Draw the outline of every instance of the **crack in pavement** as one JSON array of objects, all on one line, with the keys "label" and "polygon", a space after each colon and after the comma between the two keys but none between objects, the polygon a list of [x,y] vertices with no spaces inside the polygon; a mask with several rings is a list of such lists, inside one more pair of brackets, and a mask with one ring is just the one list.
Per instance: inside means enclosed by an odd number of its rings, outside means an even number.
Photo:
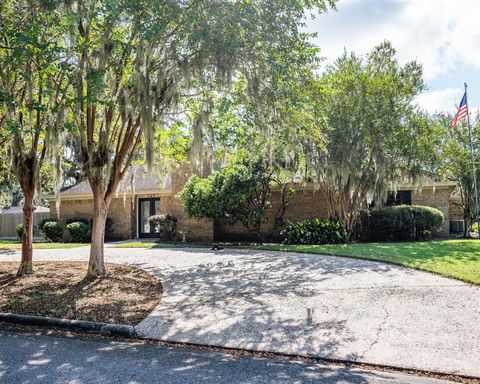
[{"label": "crack in pavement", "polygon": [[389,296],[382,306],[384,313],[383,319],[380,324],[377,330],[375,339],[369,346],[362,354],[362,358],[364,358],[366,353],[372,350],[372,349],[375,345],[379,343],[380,335],[382,331],[383,331],[386,324],[390,315],[390,314],[386,307],[391,298]]}]

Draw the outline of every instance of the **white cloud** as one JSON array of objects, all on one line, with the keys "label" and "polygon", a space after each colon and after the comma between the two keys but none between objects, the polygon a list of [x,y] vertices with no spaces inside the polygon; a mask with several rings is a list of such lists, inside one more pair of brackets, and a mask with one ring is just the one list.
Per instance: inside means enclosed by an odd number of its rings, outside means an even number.
[{"label": "white cloud", "polygon": [[424,73],[427,80],[435,79],[453,69],[460,64],[480,69],[480,29],[478,19],[480,12],[480,1],[473,0],[340,0],[337,5],[338,11],[320,15],[317,19],[308,23],[308,30],[318,32],[316,43],[322,50],[323,55],[330,61],[342,54],[344,48],[363,54],[385,39],[390,40],[397,49],[402,62],[417,59],[424,67]]},{"label": "white cloud", "polygon": [[456,109],[463,93],[463,89],[459,88],[447,88],[440,90],[432,91],[423,93],[417,97],[417,101],[421,108],[432,114],[434,113],[449,112],[453,115],[456,111]]}]

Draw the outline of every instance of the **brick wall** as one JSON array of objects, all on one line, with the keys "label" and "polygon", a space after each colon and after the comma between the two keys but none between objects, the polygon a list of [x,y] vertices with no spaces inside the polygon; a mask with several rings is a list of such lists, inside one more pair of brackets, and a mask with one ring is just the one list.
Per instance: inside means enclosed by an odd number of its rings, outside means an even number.
[{"label": "brick wall", "polygon": [[[320,218],[328,218],[327,206],[320,190],[315,191],[310,185],[305,188],[299,187],[291,202],[284,217],[285,221],[299,221],[307,219]],[[430,187],[416,192],[412,191],[412,204],[430,206],[439,209],[444,215],[444,222],[437,236],[446,237],[450,235],[450,219],[452,211],[452,207],[450,198],[453,191],[454,187],[445,187],[434,189]],[[233,240],[252,239],[247,230],[242,224],[238,223],[234,225],[223,222],[215,229],[219,239],[228,239]],[[264,233],[272,226],[275,213],[280,203],[280,195],[279,191],[275,191],[272,195],[272,206],[267,212],[267,220],[263,227]],[[457,217],[456,211],[453,217]]]},{"label": "brick wall", "polygon": [[461,196],[457,195],[453,195],[450,197],[449,206],[449,214],[450,220],[463,220],[464,218],[464,213],[461,202]]},{"label": "brick wall", "polygon": [[[113,225],[114,237],[117,239],[128,239],[132,237],[132,219],[135,223],[131,198],[118,197],[113,199],[109,208],[108,215],[113,221]],[[80,200],[62,200],[60,207],[60,219],[64,220],[77,217],[91,219],[93,215],[93,199],[82,199]],[[51,217],[57,217],[57,214],[54,202],[51,202],[50,207]]]},{"label": "brick wall", "polygon": [[451,186],[452,187],[430,188],[424,188],[419,191],[413,191],[412,196],[412,204],[429,206],[440,210],[444,216],[444,223],[440,229],[439,233],[436,235],[439,237],[448,237],[450,234],[450,198],[455,187]]},{"label": "brick wall", "polygon": [[[184,211],[182,201],[175,196],[184,186],[191,174],[188,168],[184,167],[175,171],[172,176],[172,195],[160,196],[161,213],[170,213],[178,218],[177,227],[179,231],[185,233],[187,241],[214,241],[214,234],[217,240],[223,239],[236,240],[247,239],[251,236],[245,227],[239,223],[231,225],[225,222],[215,226],[209,221],[189,218]],[[321,192],[310,185],[306,187],[294,187],[297,191],[290,204],[283,219],[291,221],[328,217],[327,207]],[[430,187],[416,192],[412,192],[412,204],[431,206],[438,209],[444,214],[445,222],[438,236],[449,236],[449,219],[461,219],[461,214],[454,204],[453,187],[445,187],[434,189]],[[120,197],[112,200],[108,215],[113,221],[115,237],[121,239],[135,238],[137,234],[137,198],[143,196],[136,196],[133,205],[131,197],[126,198]],[[73,217],[80,217],[91,218],[93,211],[93,199],[84,199],[80,200],[63,200],[60,209],[60,218],[65,219]],[[272,206],[267,212],[267,221],[263,226],[265,233],[272,227],[275,214],[280,204],[280,191],[274,190],[271,198]],[[52,217],[56,217],[55,205],[53,201],[50,208]]]},{"label": "brick wall", "polygon": [[[328,218],[328,210],[321,190],[317,190],[311,186],[306,187],[294,187],[296,191],[284,216],[284,221],[298,221],[317,218]],[[226,222],[222,222],[216,228],[215,237],[220,240],[226,239],[235,240],[254,240],[248,232],[247,228],[240,223],[232,225]],[[262,233],[267,233],[273,226],[276,213],[281,204],[281,194],[279,190],[272,190],[272,195],[270,200],[272,205],[267,211],[267,220],[262,226]]]},{"label": "brick wall", "polygon": [[188,166],[180,167],[172,174],[172,195],[170,203],[170,213],[177,218],[177,231],[185,233],[186,241],[204,241],[206,242],[213,241],[214,231],[213,223],[207,220],[201,220],[190,218],[188,216],[184,211],[182,201],[176,196],[179,191],[183,189],[184,185],[192,174]]}]

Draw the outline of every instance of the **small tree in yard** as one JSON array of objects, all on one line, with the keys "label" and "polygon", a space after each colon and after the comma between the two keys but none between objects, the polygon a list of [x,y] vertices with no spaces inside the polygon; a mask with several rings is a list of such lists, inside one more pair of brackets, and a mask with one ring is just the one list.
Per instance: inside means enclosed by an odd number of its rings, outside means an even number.
[{"label": "small tree in yard", "polygon": [[52,2],[34,2],[18,0],[0,2],[0,132],[0,142],[5,143],[7,138],[10,145],[14,173],[24,195],[22,247],[21,262],[18,272],[19,276],[33,272],[32,255],[34,199],[40,184],[40,171],[49,156],[56,157],[54,150],[59,141],[64,124],[67,81],[66,76],[69,64],[60,62],[59,58],[65,54],[64,43],[58,28],[58,20],[53,8]]},{"label": "small tree in yard", "polygon": [[434,128],[427,118],[418,113],[413,100],[424,89],[421,66],[414,62],[400,66],[395,57],[395,51],[387,41],[374,49],[365,60],[354,55],[346,54],[337,60],[334,65],[328,66],[326,72],[319,81],[317,93],[317,113],[322,119],[311,135],[312,140],[305,144],[317,171],[317,180],[324,183],[325,197],[331,216],[339,219],[350,234],[360,209],[369,198],[383,199],[388,188],[392,188],[400,179],[414,181],[424,170],[426,159],[435,158],[435,138],[432,132]]},{"label": "small tree in yard", "polygon": [[295,40],[306,9],[324,10],[335,2],[326,0],[276,1],[229,1],[225,0],[203,1],[194,0],[176,1],[152,0],[140,2],[129,0],[114,1],[104,0],[80,0],[65,3],[62,15],[73,55],[69,61],[74,67],[75,94],[72,107],[76,131],[81,143],[83,171],[93,191],[94,213],[90,259],[88,271],[89,276],[106,275],[104,256],[104,234],[107,211],[119,184],[143,144],[148,165],[152,164],[154,130],[165,122],[166,113],[172,110],[180,96],[185,93],[196,93],[195,85],[204,82],[227,86],[235,71],[247,68],[248,64],[262,59],[259,53]]},{"label": "small tree in yard", "polygon": [[[288,188],[288,184],[280,184],[272,171],[258,164],[252,166],[241,164],[237,164],[216,172],[203,179],[197,176],[191,178],[179,195],[183,201],[185,210],[189,216],[212,221],[226,219],[232,223],[240,222],[253,234],[260,240],[266,239],[282,226],[284,215],[294,191]],[[271,207],[271,185],[279,185],[281,193],[281,203],[275,214],[274,222],[266,237],[262,234],[262,226],[266,219],[266,210]]]}]

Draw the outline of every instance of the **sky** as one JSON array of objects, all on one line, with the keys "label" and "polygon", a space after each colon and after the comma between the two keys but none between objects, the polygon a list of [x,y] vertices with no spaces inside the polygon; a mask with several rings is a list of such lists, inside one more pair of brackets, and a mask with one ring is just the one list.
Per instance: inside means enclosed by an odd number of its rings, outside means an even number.
[{"label": "sky", "polygon": [[397,51],[399,62],[404,63],[414,60],[423,65],[425,82],[428,88],[417,100],[420,106],[431,113],[437,112],[454,114],[463,94],[463,84],[467,81],[469,107],[471,111],[478,110],[480,103],[480,0],[338,0],[337,10],[322,14],[307,22],[307,31],[319,34],[312,42],[320,48],[326,63],[332,62],[346,50],[355,52],[363,55],[384,40],[390,40]]}]

